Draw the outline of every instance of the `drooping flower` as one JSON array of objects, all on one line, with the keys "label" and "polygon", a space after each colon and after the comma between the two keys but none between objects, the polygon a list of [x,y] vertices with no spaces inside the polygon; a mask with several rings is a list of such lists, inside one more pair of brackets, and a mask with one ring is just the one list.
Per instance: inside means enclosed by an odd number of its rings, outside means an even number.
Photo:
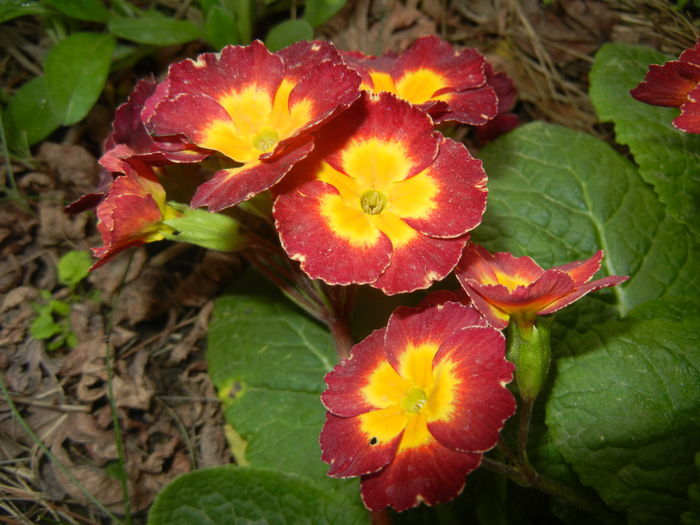
[{"label": "drooping flower", "polygon": [[512,380],[513,365],[505,359],[505,340],[501,333],[489,326],[475,309],[457,302],[446,301],[412,308],[400,307],[391,315],[387,327],[375,331],[352,349],[350,357],[342,360],[325,378],[328,387],[320,397],[328,412],[320,439],[323,460],[330,465],[329,476],[341,478],[361,476],[361,496],[370,511],[392,506],[399,512],[424,502],[429,505],[448,501],[457,496],[464,486],[466,474],[478,467],[483,454],[495,445],[504,422],[516,411],[515,400],[505,385]]},{"label": "drooping flower", "polygon": [[504,329],[512,318],[519,324],[531,325],[538,315],[546,315],[558,311],[591,292],[627,281],[627,276],[610,276],[593,281],[589,281],[600,268],[604,252],[600,251],[588,259],[545,270],[529,257],[517,257],[505,252],[490,253],[482,247],[475,244],[468,244],[455,271],[457,278],[475,306],[494,328]]},{"label": "drooping flower", "polygon": [[386,92],[392,93],[428,112],[436,123],[454,121],[472,125],[481,125],[496,116],[498,109],[498,100],[495,90],[488,84],[483,56],[476,49],[454,50],[449,43],[434,36],[427,36],[418,39],[402,54],[388,53],[380,57],[367,56],[357,52],[345,52],[343,56],[349,64],[362,74],[361,88],[375,93]]},{"label": "drooping flower", "polygon": [[258,40],[247,46],[228,46],[219,53],[201,54],[196,61],[187,60],[171,65],[166,79],[145,106],[142,115],[150,132],[158,137],[158,141],[182,141],[222,154],[232,166],[216,172],[211,180],[199,186],[191,202],[193,207],[207,206],[212,212],[237,204],[268,188],[281,179],[295,163],[307,156],[313,148],[312,130],[352,103],[359,95],[359,76],[345,65],[337,50],[328,42],[300,42],[273,54]]},{"label": "drooping flower", "polygon": [[634,89],[630,92],[633,97],[648,104],[667,107],[677,107],[681,108],[681,114],[673,120],[673,125],[680,130],[690,133],[700,133],[700,40],[699,38],[694,47],[683,51],[678,59],[669,61],[662,65],[651,64],[644,80]]},{"label": "drooping flower", "polygon": [[419,109],[386,93],[374,96],[364,92],[359,101],[318,132],[316,152],[296,167],[280,188],[273,210],[282,245],[291,258],[300,261],[302,269],[311,277],[321,279],[331,284],[368,283],[390,295],[428,287],[434,281],[444,278],[454,267],[468,238],[467,232],[479,225],[486,203],[486,175],[479,160],[472,158],[464,146],[434,132],[430,118]]},{"label": "drooping flower", "polygon": [[504,73],[495,71],[489,62],[485,62],[485,70],[487,82],[495,91],[498,98],[498,107],[497,114],[489,121],[481,125],[476,127],[475,132],[476,138],[479,145],[484,145],[494,140],[501,135],[507,133],[519,125],[519,119],[518,115],[512,112],[516,102],[517,95],[517,91],[514,84],[508,75]]},{"label": "drooping flower", "polygon": [[99,267],[112,257],[126,248],[165,239],[163,238],[174,230],[162,222],[182,215],[167,204],[165,190],[159,182],[152,168],[143,162],[133,159],[130,163],[123,162],[124,175],[119,176],[114,180],[104,198],[97,207],[96,213],[98,220],[97,227],[101,234],[104,246],[92,249],[93,255],[99,259],[91,269]]}]

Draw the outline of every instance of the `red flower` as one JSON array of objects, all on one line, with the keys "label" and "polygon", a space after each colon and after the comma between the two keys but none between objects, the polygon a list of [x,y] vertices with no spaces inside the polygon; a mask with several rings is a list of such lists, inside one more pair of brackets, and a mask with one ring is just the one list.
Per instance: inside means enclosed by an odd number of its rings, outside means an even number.
[{"label": "red flower", "polygon": [[173,232],[172,228],[165,225],[161,221],[177,217],[180,214],[166,203],[164,189],[158,181],[151,167],[137,160],[131,160],[137,168],[133,169],[131,164],[124,162],[125,175],[119,176],[114,180],[105,197],[97,207],[98,229],[101,234],[104,246],[92,249],[93,253],[99,260],[93,265],[92,269],[99,267],[109,259],[126,248],[164,239],[166,234]]},{"label": "red flower", "polygon": [[212,179],[199,186],[192,200],[192,207],[208,206],[210,211],[217,211],[236,204],[268,188],[281,179],[295,163],[307,156],[313,148],[312,130],[352,103],[359,95],[359,77],[343,63],[338,51],[328,42],[300,42],[273,54],[258,40],[247,46],[228,46],[219,53],[201,54],[196,61],[187,60],[171,65],[167,78],[158,88],[144,109],[142,115],[150,132],[158,137],[158,141],[184,142],[228,156],[229,167],[217,171]]},{"label": "red flower", "polygon": [[505,420],[516,412],[515,400],[505,385],[512,380],[513,365],[505,360],[505,338],[496,330],[488,326],[475,309],[456,302],[444,302],[415,308],[400,307],[391,315],[387,327],[376,331],[354,347],[350,357],[342,360],[325,378],[328,387],[321,399],[329,413],[320,438],[323,460],[330,464],[329,476],[342,478],[361,476],[361,495],[366,506],[373,511],[390,505],[400,512],[423,502],[430,505],[454,499],[463,488],[466,474],[478,467],[483,454],[495,445]]},{"label": "red flower", "polygon": [[669,107],[677,107],[681,108],[681,114],[673,121],[673,125],[680,130],[690,133],[700,133],[700,38],[694,47],[683,51],[678,60],[671,60],[662,65],[651,64],[644,80],[634,89],[630,92],[633,97],[648,104]]},{"label": "red flower", "polygon": [[479,245],[471,244],[465,248],[463,256],[455,271],[456,276],[475,306],[494,328],[503,329],[508,325],[511,318],[522,324],[531,324],[537,316],[553,313],[567,306],[590,292],[625,282],[629,277],[611,276],[588,282],[599,269],[604,254],[601,250],[592,257],[584,261],[578,261],[544,271],[534,260],[527,256],[516,257],[509,253],[501,252],[492,254]]},{"label": "red flower", "polygon": [[483,124],[495,116],[498,110],[498,98],[494,89],[488,84],[484,58],[474,49],[455,51],[450,44],[434,36],[427,36],[418,39],[402,54],[388,53],[381,57],[366,56],[358,52],[345,52],[343,56],[349,64],[362,74],[361,88],[375,93],[386,92],[392,93],[428,112],[436,123],[454,121],[474,125]]},{"label": "red flower", "polygon": [[465,147],[434,132],[430,118],[419,109],[389,94],[371,95],[365,93],[360,100],[319,132],[315,153],[297,166],[276,190],[280,193],[273,210],[282,244],[290,257],[301,262],[302,269],[310,276],[334,284],[368,283],[390,295],[428,287],[434,281],[444,278],[456,265],[468,238],[466,234],[480,223],[486,202],[486,176],[479,161],[471,157]]}]

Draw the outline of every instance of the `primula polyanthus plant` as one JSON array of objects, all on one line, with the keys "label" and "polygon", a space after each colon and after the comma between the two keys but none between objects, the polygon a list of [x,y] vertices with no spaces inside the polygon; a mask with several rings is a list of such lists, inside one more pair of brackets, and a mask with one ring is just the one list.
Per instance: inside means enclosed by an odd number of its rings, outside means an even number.
[{"label": "primula polyanthus plant", "polygon": [[387,327],[375,331],[352,349],[351,357],[344,359],[325,379],[328,386],[320,399],[329,411],[321,435],[322,459],[330,464],[329,475],[335,477],[361,476],[361,494],[365,504],[371,511],[390,506],[401,511],[424,502],[429,505],[451,500],[463,489],[466,474],[479,466],[483,453],[495,446],[504,421],[515,413],[515,400],[505,385],[512,380],[513,365],[505,359],[505,339],[500,332],[489,326],[476,310],[458,302],[446,301],[444,295],[438,292],[438,298],[427,298],[425,307],[399,308],[390,316]]},{"label": "primula polyanthus plant", "polygon": [[689,133],[700,133],[700,38],[693,48],[684,50],[677,60],[671,60],[662,65],[652,64],[649,68],[648,73],[635,89],[630,92],[633,97],[648,104],[659,106],[680,108],[681,114],[671,122],[676,128]]},{"label": "primula polyanthus plant", "polygon": [[[333,478],[360,477],[362,502],[373,512],[392,507],[398,511],[450,501],[461,492],[467,474],[490,460],[483,456],[498,443],[511,462],[499,467],[523,483],[541,483],[526,455],[527,430],[533,402],[546,380],[550,357],[548,326],[538,320],[598,289],[622,283],[627,278],[613,276],[591,281],[601,265],[602,250],[589,259],[544,270],[530,258],[490,252],[470,242],[470,233],[480,225],[487,205],[487,173],[463,144],[444,136],[437,126],[447,122],[473,125],[477,142],[485,142],[516,125],[514,84],[473,49],[459,50],[432,35],[418,40],[403,53],[373,57],[338,50],[329,42],[301,42],[271,54],[259,40],[172,64],[162,82],[140,80],[128,101],[119,108],[101,160],[102,181],[98,190],[73,204],[72,210],[95,206],[104,246],[94,249],[98,266],[128,247],[164,239],[189,242],[217,250],[240,250],[250,263],[298,305],[330,328],[340,362],[334,367],[322,355],[327,387],[320,398],[328,413],[320,435],[321,457]],[[397,307],[385,325],[354,346],[349,321],[357,285],[368,285],[388,295],[424,290],[454,272],[465,291],[432,293],[417,308]],[[516,413],[516,399],[506,385],[515,377],[521,405],[517,455],[499,435],[507,419]],[[510,325],[508,339],[500,332]]]}]

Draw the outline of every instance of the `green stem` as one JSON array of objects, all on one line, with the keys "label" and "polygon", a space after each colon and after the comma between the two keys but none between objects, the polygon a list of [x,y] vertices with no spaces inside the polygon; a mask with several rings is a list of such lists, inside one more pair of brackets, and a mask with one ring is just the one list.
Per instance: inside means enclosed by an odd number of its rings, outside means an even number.
[{"label": "green stem", "polygon": [[561,484],[556,481],[538,474],[532,468],[529,473],[523,470],[519,465],[513,466],[504,464],[489,458],[484,457],[481,464],[484,468],[505,476],[520,485],[535,488],[543,492],[567,501],[585,511],[605,525],[623,525],[625,522],[621,515],[612,511],[599,500],[575,489]]}]

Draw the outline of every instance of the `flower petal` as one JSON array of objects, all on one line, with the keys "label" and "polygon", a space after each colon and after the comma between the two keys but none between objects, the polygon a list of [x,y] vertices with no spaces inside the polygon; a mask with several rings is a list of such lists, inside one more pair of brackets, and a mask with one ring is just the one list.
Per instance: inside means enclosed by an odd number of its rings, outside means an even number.
[{"label": "flower petal", "polygon": [[460,493],[465,484],[465,476],[479,466],[482,456],[478,454],[461,453],[448,448],[433,440],[426,445],[399,451],[393,461],[382,470],[362,477],[361,484],[361,496],[366,507],[371,510],[377,510],[390,506],[399,512],[416,506],[422,502],[428,505],[434,505],[452,500]]},{"label": "flower petal", "polygon": [[191,201],[191,206],[195,208],[207,206],[210,212],[216,212],[244,201],[267,189],[283,178],[293,165],[308,155],[313,148],[313,144],[309,138],[289,147],[285,154],[274,159],[246,164],[238,168],[217,171],[212,178],[198,187]]},{"label": "flower petal", "polygon": [[302,269],[312,278],[319,278],[331,284],[370,283],[376,281],[391,261],[391,244],[388,238],[369,221],[359,208],[351,208],[345,204],[334,187],[322,181],[310,181],[278,197],[273,208],[277,229],[283,246],[291,258],[300,261]]},{"label": "flower petal", "polygon": [[681,106],[681,115],[674,119],[673,125],[677,128],[688,133],[700,133],[700,85],[699,85],[688,94],[688,101]]},{"label": "flower petal", "polygon": [[629,277],[625,276],[611,276],[593,281],[582,285],[572,292],[551,302],[548,306],[541,308],[538,312],[539,315],[546,315],[557,311],[567,306],[587,294],[600,289],[617,285],[627,281]]},{"label": "flower petal", "polygon": [[[420,289],[428,288],[433,282],[442,280],[453,270],[460,258],[464,246],[468,241],[470,235],[446,239],[434,238],[416,232],[412,238],[403,244],[393,244],[393,248],[390,265],[375,282],[371,283],[373,287],[378,288],[388,295],[410,292]],[[388,235],[393,242],[392,236]]]},{"label": "flower petal", "polygon": [[[384,338],[384,346],[387,359],[393,368],[403,377],[418,380],[425,373],[431,373],[432,367],[432,361],[442,341],[453,333],[467,326],[485,326],[486,322],[476,309],[457,302],[446,302],[435,306],[431,305],[420,308],[400,307],[393,312],[389,319]],[[408,353],[420,347],[431,348],[432,352],[426,365],[427,371],[421,370],[417,373],[412,371],[412,364],[416,364],[416,359],[409,359]]]},{"label": "flower petal", "polygon": [[505,339],[501,333],[491,327],[467,327],[455,332],[445,339],[433,361],[436,384],[429,401],[438,405],[428,422],[428,429],[439,442],[452,449],[467,452],[484,452],[494,447],[504,423],[516,410],[515,398],[505,386],[512,380],[514,366],[505,359]]},{"label": "flower petal", "polygon": [[[463,145],[450,139],[443,139],[436,161],[425,171],[405,181],[404,184],[423,176],[427,177],[437,190],[431,201],[435,203],[425,215],[417,213],[411,214],[406,210],[400,209],[396,211],[410,226],[427,235],[438,237],[450,237],[459,236],[475,228],[480,224],[486,207],[487,191],[487,177],[480,160],[474,159]],[[390,200],[394,204],[395,198]]]},{"label": "flower petal", "polygon": [[576,285],[580,285],[590,280],[600,268],[603,257],[603,251],[600,250],[590,258],[582,261],[577,261],[553,268],[568,274]]},{"label": "flower petal", "polygon": [[329,413],[320,435],[320,444],[322,451],[321,459],[330,465],[328,476],[339,478],[351,477],[375,472],[390,463],[394,457],[399,444],[405,423],[405,417],[400,409],[393,408],[370,412],[374,417],[373,426],[381,425],[380,421],[385,421],[384,426],[389,428],[388,439],[382,441],[376,436],[368,434],[363,427],[363,417],[339,417]]},{"label": "flower petal", "polygon": [[644,80],[629,93],[636,99],[651,105],[673,107],[679,107],[687,101],[688,94],[695,88],[700,80],[700,65],[678,60],[673,60],[661,65],[651,64]]}]

